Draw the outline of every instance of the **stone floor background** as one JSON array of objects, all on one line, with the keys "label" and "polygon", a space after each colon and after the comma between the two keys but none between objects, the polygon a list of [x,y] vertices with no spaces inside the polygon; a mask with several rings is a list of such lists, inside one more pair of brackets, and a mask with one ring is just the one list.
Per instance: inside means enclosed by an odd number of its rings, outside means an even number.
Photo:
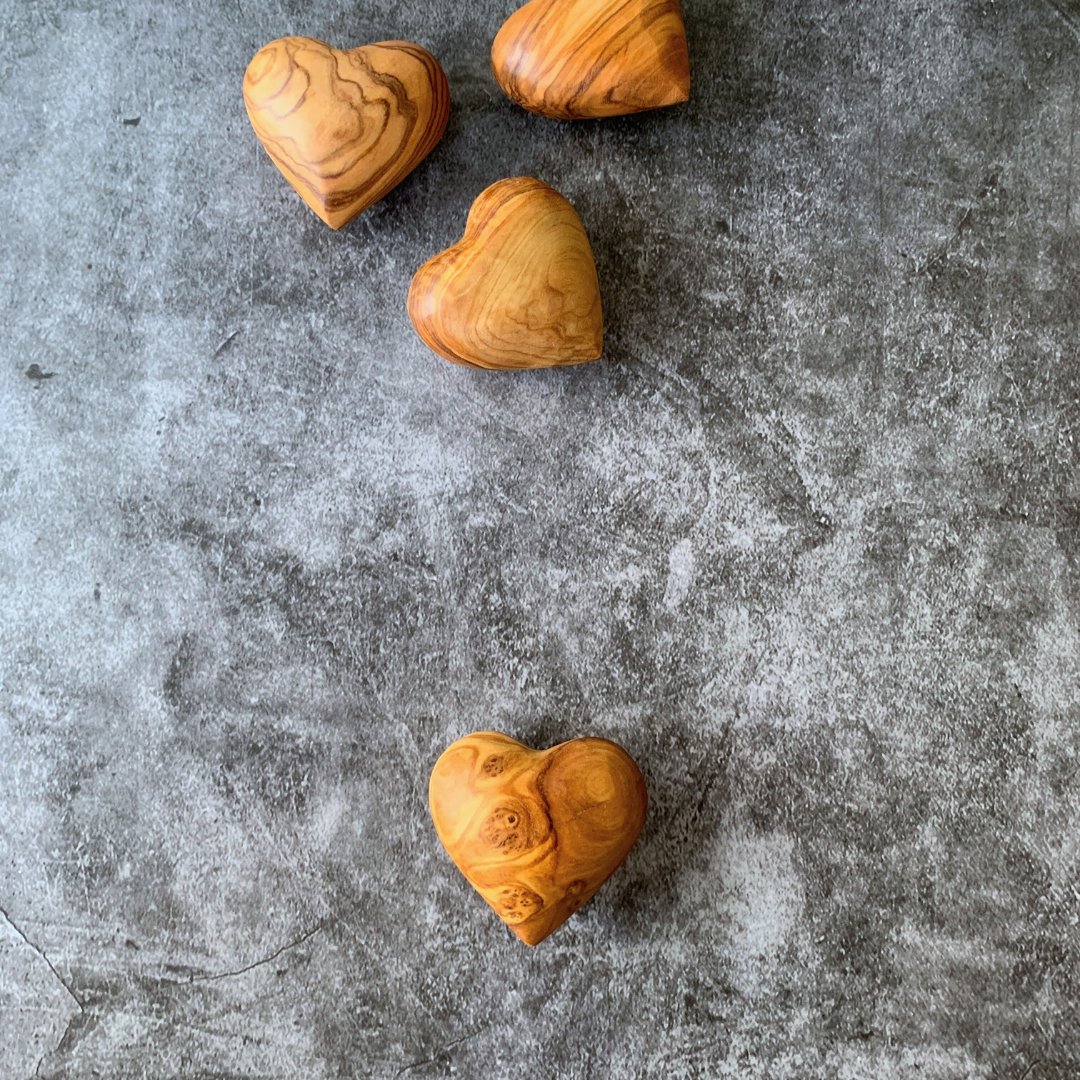
[{"label": "stone floor background", "polygon": [[[497,92],[486,50],[515,1],[360,0],[0,1],[0,286],[3,306],[0,495],[0,1075],[14,1078],[689,1077],[1057,1080],[1080,1075],[1080,64],[1080,4],[968,0],[685,0],[694,84],[691,102],[653,115],[571,125],[529,117]],[[617,739],[643,766],[652,801],[643,839],[598,898],[538,950],[528,952],[492,917],[439,849],[425,809],[427,771],[449,740],[490,727],[540,746],[588,732]],[[430,355],[409,327],[404,298],[414,268],[459,236],[470,201],[488,182],[522,173],[553,183],[575,203],[595,247],[607,318],[605,360],[579,369],[514,375],[459,370]],[[258,147],[244,115],[239,80],[258,46],[292,32],[346,46],[404,36],[435,51],[449,74],[454,112],[437,151],[381,204],[336,235],[307,211]]]}]

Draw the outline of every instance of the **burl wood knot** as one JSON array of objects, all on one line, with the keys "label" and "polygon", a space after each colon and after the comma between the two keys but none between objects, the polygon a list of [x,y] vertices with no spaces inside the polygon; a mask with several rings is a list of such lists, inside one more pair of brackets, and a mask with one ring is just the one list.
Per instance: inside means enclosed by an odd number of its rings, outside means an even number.
[{"label": "burl wood knot", "polygon": [[267,44],[251,61],[244,77],[244,100],[253,127],[266,152],[312,210],[332,228],[338,229],[387,194],[429,154],[443,134],[448,120],[450,100],[447,79],[436,59],[422,47],[405,41],[388,41],[342,51],[309,37],[286,37]]},{"label": "burl wood knot", "polygon": [[492,69],[502,89],[511,99],[528,110],[551,118],[568,119],[605,117],[653,109],[688,100],[690,86],[689,57],[679,0],[531,0],[506,21],[495,39],[491,54]]},{"label": "burl wood knot", "polygon": [[539,943],[589,900],[621,863],[637,839],[646,816],[647,796],[644,780],[634,761],[618,745],[601,738],[581,738],[538,752],[500,733],[482,732],[457,740],[441,755],[432,772],[429,787],[430,809],[438,836],[458,868],[515,934],[530,947]]},{"label": "burl wood knot", "polygon": [[535,179],[523,177],[499,181],[483,191],[471,206],[462,240],[421,265],[413,278],[408,297],[408,310],[416,331],[431,349],[454,363],[489,369],[523,369],[575,364],[600,358],[603,344],[603,321],[598,278],[587,235],[573,207],[558,191]]}]

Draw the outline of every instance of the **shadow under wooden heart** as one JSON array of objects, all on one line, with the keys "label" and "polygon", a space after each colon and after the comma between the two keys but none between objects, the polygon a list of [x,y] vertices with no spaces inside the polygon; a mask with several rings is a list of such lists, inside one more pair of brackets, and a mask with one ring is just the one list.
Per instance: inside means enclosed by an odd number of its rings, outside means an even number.
[{"label": "shadow under wooden heart", "polygon": [[443,134],[448,120],[450,100],[447,79],[436,59],[420,46],[404,41],[388,41],[343,51],[311,38],[289,36],[270,43],[254,56],[244,76],[244,98],[250,121],[266,152],[312,210],[336,230],[387,194],[429,154]]},{"label": "shadow under wooden heart", "polygon": [[514,101],[530,111],[555,119],[596,118],[634,113],[687,101],[690,85],[688,49],[679,0],[531,0],[507,19],[495,38],[491,53],[492,70],[501,88]]},{"label": "shadow under wooden heart", "polygon": [[647,806],[647,792],[640,771],[626,752],[605,738],[581,738],[538,752],[501,733],[481,732],[456,741],[438,758],[429,782],[429,804],[435,828],[444,847],[463,874],[520,939],[534,947],[589,900],[625,858],[642,830]]},{"label": "shadow under wooden heart", "polygon": [[471,206],[462,240],[424,263],[414,275],[408,298],[408,310],[416,331],[430,348],[453,363],[491,369],[531,369],[589,362],[602,356],[603,322],[598,278],[589,242],[580,219],[568,201],[553,188],[535,179],[522,177],[499,181],[483,191]]}]

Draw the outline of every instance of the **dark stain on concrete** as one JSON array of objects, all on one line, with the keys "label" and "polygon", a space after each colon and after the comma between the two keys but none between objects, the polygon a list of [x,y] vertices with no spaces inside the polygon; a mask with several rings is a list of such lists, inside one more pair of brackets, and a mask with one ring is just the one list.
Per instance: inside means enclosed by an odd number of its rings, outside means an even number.
[{"label": "dark stain on concrete", "polygon": [[26,376],[35,382],[38,387],[45,380],[51,379],[55,376],[55,372],[43,372],[38,363],[31,363],[26,371]]},{"label": "dark stain on concrete", "polygon": [[183,634],[171,659],[162,686],[162,690],[166,700],[174,709],[183,710],[186,700],[185,685],[191,677],[193,662],[193,641],[190,635]]}]

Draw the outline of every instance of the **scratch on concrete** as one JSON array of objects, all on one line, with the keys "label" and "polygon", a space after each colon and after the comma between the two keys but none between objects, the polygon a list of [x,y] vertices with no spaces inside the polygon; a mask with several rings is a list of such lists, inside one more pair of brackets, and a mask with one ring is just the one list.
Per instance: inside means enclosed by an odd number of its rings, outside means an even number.
[{"label": "scratch on concrete", "polygon": [[38,954],[48,967],[56,979],[79,1008],[80,1012],[85,1012],[85,1007],[83,1002],[67,980],[63,977],[41,947],[31,940],[27,935],[11,918],[5,909],[0,906],[0,914],[8,924],[15,932],[32,950]]}]

